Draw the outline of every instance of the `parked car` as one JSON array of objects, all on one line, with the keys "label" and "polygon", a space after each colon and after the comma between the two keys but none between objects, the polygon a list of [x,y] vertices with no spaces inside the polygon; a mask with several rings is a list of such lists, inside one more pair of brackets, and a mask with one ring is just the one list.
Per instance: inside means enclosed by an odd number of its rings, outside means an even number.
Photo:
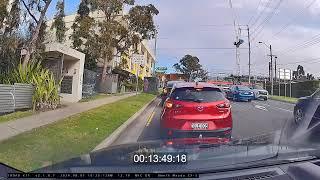
[{"label": "parked car", "polygon": [[188,82],[190,83],[177,83],[174,87],[169,97],[166,101],[164,107],[161,117],[161,133],[163,138],[182,138],[215,137],[219,137],[230,138],[232,129],[232,118],[230,102],[227,100],[222,91],[218,86],[206,83]]},{"label": "parked car", "polygon": [[174,85],[175,84],[181,82],[185,82],[183,81],[168,81],[165,85],[163,89],[163,91],[161,97],[162,98],[161,103],[161,105],[162,107],[165,101],[168,97]]},{"label": "parked car", "polygon": [[268,100],[269,96],[268,91],[261,87],[262,86],[256,85],[252,85],[248,87],[254,92],[254,94],[255,99],[262,100],[266,100],[264,101]]},{"label": "parked car", "polygon": [[227,92],[227,97],[228,99],[232,99],[234,101],[247,101],[249,102],[253,100],[254,98],[254,93],[249,87],[242,85],[233,85],[232,87],[231,85],[230,91]]}]

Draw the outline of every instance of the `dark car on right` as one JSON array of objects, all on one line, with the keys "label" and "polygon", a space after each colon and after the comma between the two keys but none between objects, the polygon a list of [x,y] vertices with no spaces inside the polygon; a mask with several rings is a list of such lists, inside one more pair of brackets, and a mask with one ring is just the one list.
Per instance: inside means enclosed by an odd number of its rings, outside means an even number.
[{"label": "dark car on right", "polygon": [[303,123],[303,124],[307,124],[307,128],[310,128],[320,123],[320,90],[319,88],[316,92],[309,96],[305,97],[299,99],[294,108],[294,120],[296,124],[300,124],[304,121],[308,121],[307,123]]}]

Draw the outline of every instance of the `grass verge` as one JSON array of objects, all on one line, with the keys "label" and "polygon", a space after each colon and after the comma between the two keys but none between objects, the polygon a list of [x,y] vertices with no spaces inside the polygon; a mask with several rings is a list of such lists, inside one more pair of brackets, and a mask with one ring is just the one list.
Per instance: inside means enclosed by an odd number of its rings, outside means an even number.
[{"label": "grass verge", "polygon": [[281,96],[270,96],[270,99],[279,101],[286,102],[294,104],[297,102],[298,98],[287,97]]},{"label": "grass verge", "polygon": [[130,97],[111,104],[105,105],[95,109],[75,115],[53,124],[27,132],[7,140],[0,143],[0,161],[4,163],[24,171],[29,171],[34,170],[52,163],[56,163],[62,161],[90,152],[93,148],[106,138],[124,122],[156,96],[148,94],[141,94],[139,95]]},{"label": "grass verge", "polygon": [[14,120],[25,117],[33,115],[35,113],[32,111],[19,111],[15,112],[8,114],[0,116],[0,123]]},{"label": "grass verge", "polygon": [[111,95],[107,94],[99,93],[101,94],[97,94],[86,98],[81,99],[80,102],[87,102],[103,98],[110,96]]}]

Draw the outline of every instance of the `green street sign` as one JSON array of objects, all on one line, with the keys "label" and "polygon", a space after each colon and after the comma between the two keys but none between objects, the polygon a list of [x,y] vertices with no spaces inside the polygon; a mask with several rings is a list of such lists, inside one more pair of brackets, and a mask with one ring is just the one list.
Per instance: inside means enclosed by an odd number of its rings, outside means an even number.
[{"label": "green street sign", "polygon": [[167,67],[157,67],[156,70],[161,71],[166,71],[167,69]]}]

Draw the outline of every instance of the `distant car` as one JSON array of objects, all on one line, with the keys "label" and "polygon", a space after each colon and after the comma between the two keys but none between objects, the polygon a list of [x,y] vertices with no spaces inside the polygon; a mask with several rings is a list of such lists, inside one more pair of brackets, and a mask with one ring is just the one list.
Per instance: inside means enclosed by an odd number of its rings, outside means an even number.
[{"label": "distant car", "polygon": [[264,101],[268,100],[269,96],[268,91],[262,88],[261,86],[257,85],[251,85],[253,86],[249,86],[250,90],[251,88],[254,93],[255,99],[262,100],[266,100]]},{"label": "distant car", "polygon": [[174,87],[168,99],[166,100],[162,114],[160,123],[161,129],[161,134],[163,138],[195,138],[216,137],[231,138],[232,124],[232,118],[230,102],[225,97],[220,87],[207,83],[202,83],[190,82],[188,83],[177,83]]},{"label": "distant car", "polygon": [[254,98],[254,93],[249,87],[242,85],[233,85],[232,87],[231,85],[230,91],[227,92],[227,97],[228,99],[232,99],[234,101],[246,101],[251,102]]},{"label": "distant car", "polygon": [[163,90],[161,97],[162,95],[161,99],[162,97],[161,103],[161,105],[162,107],[165,101],[168,97],[172,89],[175,84],[181,82],[185,82],[183,81],[168,81],[164,87]]},{"label": "distant car", "polygon": [[227,94],[230,90],[230,87],[225,85],[224,85],[220,86],[220,87],[224,93],[227,98]]}]

